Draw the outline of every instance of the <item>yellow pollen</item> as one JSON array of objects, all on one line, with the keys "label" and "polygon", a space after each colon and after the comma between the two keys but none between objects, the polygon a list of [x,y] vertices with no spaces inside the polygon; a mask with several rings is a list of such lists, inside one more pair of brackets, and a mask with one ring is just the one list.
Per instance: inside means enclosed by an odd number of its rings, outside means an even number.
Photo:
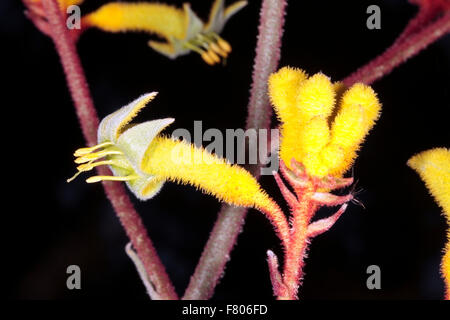
[{"label": "yellow pollen", "polygon": [[224,58],[226,58],[228,56],[227,52],[218,46],[215,42],[211,42],[209,45],[212,50]]},{"label": "yellow pollen", "polygon": [[220,61],[220,57],[211,49],[210,48],[207,52],[207,53],[214,62],[215,63],[219,63]]},{"label": "yellow pollen", "polygon": [[214,65],[215,63],[208,54],[209,53],[205,51],[201,53],[201,56],[204,61],[209,65]]},{"label": "yellow pollen", "polygon": [[224,51],[228,54],[231,53],[232,49],[230,44],[225,40],[219,37],[218,36],[217,42],[218,46]]}]

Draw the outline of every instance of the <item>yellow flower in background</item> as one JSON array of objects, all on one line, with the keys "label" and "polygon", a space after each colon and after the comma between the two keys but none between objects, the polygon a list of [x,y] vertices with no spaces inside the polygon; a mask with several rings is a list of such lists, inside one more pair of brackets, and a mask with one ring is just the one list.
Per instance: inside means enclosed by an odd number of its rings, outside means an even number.
[{"label": "yellow flower in background", "polygon": [[441,269],[446,283],[447,290],[446,299],[450,299],[450,149],[444,148],[435,148],[417,154],[408,160],[407,164],[419,174],[437,203],[442,207],[449,227],[447,234],[448,241],[445,249],[445,253],[443,257]]},{"label": "yellow flower in background", "polygon": [[435,148],[417,154],[408,160],[407,164],[421,176],[430,192],[437,202],[443,209],[449,222],[450,222],[450,149],[444,148]]},{"label": "yellow flower in background", "polygon": [[204,23],[191,9],[189,4],[185,3],[182,9],[162,3],[142,2],[130,3],[112,2],[104,5],[95,11],[83,17],[82,23],[84,27],[96,27],[104,31],[113,32],[142,31],[162,37],[165,41],[156,41],[152,40],[148,42],[149,46],[158,52],[172,59],[187,54],[191,51],[199,53],[205,62],[211,65],[218,63],[222,58],[226,58],[231,51],[231,45],[219,36],[229,18],[236,13],[246,5],[247,1],[239,1],[225,8],[223,0],[215,0],[210,13],[208,22]]},{"label": "yellow flower in background", "polygon": [[[317,177],[322,177],[327,175],[342,176],[352,165],[359,147],[379,116],[381,106],[374,91],[368,86],[358,83],[344,91],[342,83],[332,83],[328,77],[321,73],[308,77],[303,70],[288,67],[284,67],[269,77],[269,95],[281,125],[280,159],[290,168],[292,158],[304,165],[309,175]],[[337,96],[341,97],[336,104]]]},{"label": "yellow flower in background", "polygon": [[[83,0],[58,0],[59,5],[62,7],[69,7],[69,6],[82,4],[85,1]],[[39,3],[42,1],[40,0],[26,0],[28,2],[35,3]]]}]

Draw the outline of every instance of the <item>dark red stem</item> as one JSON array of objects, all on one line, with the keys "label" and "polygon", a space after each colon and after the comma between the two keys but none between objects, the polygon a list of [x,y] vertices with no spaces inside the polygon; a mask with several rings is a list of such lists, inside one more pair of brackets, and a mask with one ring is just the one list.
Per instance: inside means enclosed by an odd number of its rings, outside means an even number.
[{"label": "dark red stem", "polygon": [[446,12],[438,19],[422,28],[418,27],[420,23],[424,23],[425,18],[431,18],[428,12],[420,11],[417,17],[410,22],[396,42],[382,54],[344,79],[343,82],[348,86],[358,82],[362,82],[366,84],[370,84],[388,74],[396,67],[418,53],[436,40],[450,32],[450,12]]},{"label": "dark red stem", "polygon": [[[248,109],[247,128],[270,129],[270,119],[272,111],[267,93],[267,80],[270,74],[276,70],[280,56],[281,39],[283,31],[285,8],[287,4],[287,0],[264,0],[262,4],[255,61],[253,71],[253,79]],[[243,227],[247,210],[246,208],[223,205],[197,266],[184,295],[183,299],[207,299],[211,297],[218,282],[224,271],[225,266],[239,234]],[[259,175],[259,166],[254,166],[249,169],[257,178]]]},{"label": "dark red stem", "polygon": [[[49,26],[50,34],[60,58],[69,88],[81,126],[84,137],[88,145],[97,145],[97,129],[99,121],[89,90],[87,83],[73,39],[66,27],[66,23],[56,0],[42,0]],[[135,210],[128,196],[124,187],[121,183],[103,182],[105,192],[120,220],[147,273],[159,296],[163,299],[177,299],[177,296],[163,265],[160,260],[139,215]],[[111,175],[108,168],[104,167],[98,170],[100,175]]]}]

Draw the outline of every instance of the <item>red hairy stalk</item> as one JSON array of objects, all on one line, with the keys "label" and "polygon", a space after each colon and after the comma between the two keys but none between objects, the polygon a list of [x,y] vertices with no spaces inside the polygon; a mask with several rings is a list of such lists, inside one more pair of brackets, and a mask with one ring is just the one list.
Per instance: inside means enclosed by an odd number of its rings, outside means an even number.
[{"label": "red hairy stalk", "polygon": [[[97,145],[97,129],[99,121],[88,87],[86,79],[78,56],[73,38],[66,27],[63,15],[56,0],[42,0],[43,7],[48,25],[48,31],[54,43],[62,64],[68,85],[84,137],[88,145]],[[103,182],[104,189],[126,232],[143,266],[159,297],[163,299],[178,299],[166,272],[156,252],[139,215],[135,210],[122,183]],[[98,168],[99,175],[112,175],[106,167]]]},{"label": "red hairy stalk", "polygon": [[[253,69],[253,80],[250,95],[246,128],[269,129],[272,109],[267,94],[267,81],[270,74],[276,70],[280,56],[281,41],[283,30],[286,0],[263,0],[260,16],[260,22],[255,61]],[[247,210],[246,208],[238,208],[231,206],[223,205],[197,266],[184,295],[183,299],[207,299],[211,297],[218,282],[224,271],[225,266],[238,235],[242,230]],[[259,177],[259,166],[248,168],[255,176]]]},{"label": "red hairy stalk", "polygon": [[[291,208],[292,215],[289,246],[285,253],[285,259],[282,277],[278,270],[278,260],[272,251],[268,252],[268,259],[270,275],[274,293],[278,299],[287,300],[298,299],[298,288],[301,284],[303,276],[303,268],[310,240],[316,236],[329,230],[344,212],[347,206],[347,202],[354,198],[351,194],[343,196],[337,196],[330,193],[321,191],[322,189],[332,190],[347,186],[352,183],[352,178],[340,179],[330,176],[320,180],[309,176],[303,166],[293,159],[291,166],[292,170],[288,169],[282,161],[280,161],[280,167],[284,177],[292,187],[295,196],[286,186],[278,174],[274,174],[275,179],[283,195]],[[335,206],[343,204],[339,210],[331,216],[314,222],[310,222],[318,209],[322,206]]]},{"label": "red hairy stalk", "polygon": [[396,67],[418,53],[432,43],[450,32],[450,1],[444,0],[414,0],[420,6],[419,11],[415,18],[411,19],[407,26],[394,43],[380,55],[342,80],[348,87],[357,82],[370,84],[388,74]]}]

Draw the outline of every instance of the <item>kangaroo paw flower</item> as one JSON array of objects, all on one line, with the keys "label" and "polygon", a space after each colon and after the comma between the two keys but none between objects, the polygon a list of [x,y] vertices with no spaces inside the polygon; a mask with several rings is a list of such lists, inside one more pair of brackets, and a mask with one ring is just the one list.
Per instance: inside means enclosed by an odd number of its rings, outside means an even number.
[{"label": "kangaroo paw flower", "polygon": [[437,148],[425,151],[418,154],[409,159],[407,163],[410,167],[416,171],[424,181],[431,194],[437,202],[442,208],[448,224],[449,228],[447,232],[447,244],[444,250],[445,252],[442,260],[441,271],[446,284],[446,299],[450,301],[450,149],[444,148]]},{"label": "kangaroo paw flower", "polygon": [[95,11],[83,17],[83,24],[87,27],[95,27],[108,32],[144,32],[161,37],[164,41],[149,40],[148,45],[154,50],[172,59],[187,54],[192,51],[198,53],[207,64],[212,65],[219,63],[222,59],[226,59],[232,50],[231,45],[225,40],[219,36],[228,20],[248,3],[244,1],[238,1],[225,8],[223,0],[215,0],[209,16],[209,20],[205,23],[192,11],[189,4],[185,3],[182,9],[161,3],[145,2],[128,3],[112,2],[104,5]]},{"label": "kangaroo paw flower", "polygon": [[231,165],[227,161],[191,144],[161,135],[161,131],[175,120],[173,118],[159,119],[137,124],[131,122],[140,110],[155,97],[157,93],[150,93],[144,95],[113,113],[105,117],[101,122],[98,129],[98,142],[96,146],[81,148],[75,151],[75,163],[79,164],[77,168],[77,173],[67,181],[72,181],[80,174],[91,170],[98,166],[109,165],[114,176],[95,176],[88,178],[85,182],[92,183],[103,181],[123,181],[139,199],[146,200],[155,196],[166,181],[192,185],[205,193],[210,194],[222,201],[235,205],[256,208],[265,214],[275,227],[280,238],[287,249],[289,238],[289,229],[285,216],[278,206],[262,189],[255,178],[248,171],[236,165]]},{"label": "kangaroo paw flower", "polygon": [[[334,195],[329,191],[346,187],[353,183],[353,178],[342,177],[352,164],[363,140],[374,125],[379,116],[381,106],[374,91],[370,87],[357,83],[348,89],[341,83],[332,83],[328,77],[321,73],[309,77],[305,72],[299,69],[285,67],[270,76],[268,83],[270,99],[280,122],[280,169],[283,176],[291,186],[294,194],[287,188],[278,174],[273,174],[282,194],[289,205],[292,213],[289,245],[285,257],[282,287],[278,282],[278,275],[275,270],[278,262],[269,254],[269,264],[274,291],[280,299],[296,299],[299,286],[303,276],[302,271],[310,240],[314,237],[330,229],[346,209],[349,201],[354,200],[352,193],[342,196]],[[317,210],[322,206],[337,206],[341,205],[340,209],[330,217],[313,222],[311,222]]]}]

